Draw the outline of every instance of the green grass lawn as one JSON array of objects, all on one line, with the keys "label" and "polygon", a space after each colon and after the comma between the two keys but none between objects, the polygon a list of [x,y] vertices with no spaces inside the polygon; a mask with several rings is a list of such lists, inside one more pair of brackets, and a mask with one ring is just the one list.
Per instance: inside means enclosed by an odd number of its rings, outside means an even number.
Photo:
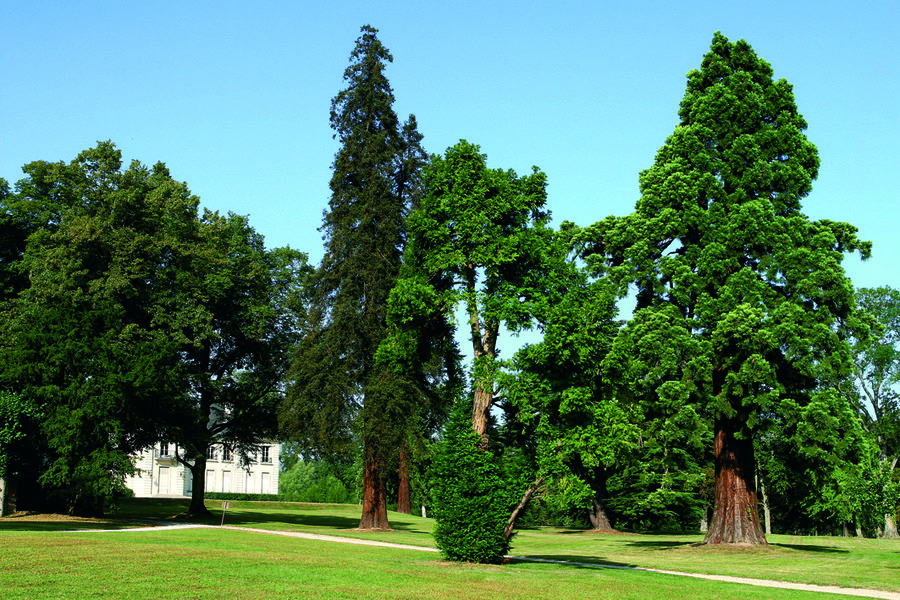
[{"label": "green grass lawn", "polygon": [[[11,517],[0,521],[0,588],[3,598],[310,598],[661,598],[836,598],[830,595],[755,587],[644,572],[515,561],[498,567],[443,562],[436,553],[347,545],[223,529],[190,529],[129,533],[70,532],[62,530],[134,526],[123,521],[29,521]],[[521,531],[514,540],[512,554],[525,557],[684,571],[900,591],[900,541],[810,537],[771,536],[767,549],[699,547],[700,536],[600,535],[573,530],[541,529]],[[354,531],[360,514],[357,506],[231,502],[225,524],[258,528],[321,533],[432,547],[431,520],[391,513],[392,532],[365,533]],[[115,517],[169,520],[187,506],[176,501],[131,500]],[[207,503],[215,512],[220,502]],[[221,513],[209,523],[218,524]]]}]

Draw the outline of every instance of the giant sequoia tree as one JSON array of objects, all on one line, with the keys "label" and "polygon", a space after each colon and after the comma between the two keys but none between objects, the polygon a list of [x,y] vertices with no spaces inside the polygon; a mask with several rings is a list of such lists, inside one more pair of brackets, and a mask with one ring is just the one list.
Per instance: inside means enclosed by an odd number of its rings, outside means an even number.
[{"label": "giant sequoia tree", "polygon": [[387,464],[400,446],[404,428],[402,424],[409,412],[404,387],[393,371],[376,362],[376,352],[387,334],[387,300],[399,274],[405,237],[404,219],[408,201],[415,195],[418,177],[411,171],[423,154],[417,148],[420,138],[412,120],[402,128],[392,107],[394,95],[384,72],[392,56],[379,40],[375,29],[365,25],[351,55],[351,63],[343,74],[347,87],[332,100],[331,125],[341,145],[334,159],[329,207],[324,216],[325,253],[317,275],[314,320],[319,322],[300,344],[294,363],[288,401],[281,412],[284,432],[297,438],[306,451],[323,454],[346,453],[357,443],[363,446],[364,478],[363,512],[359,528],[388,528],[385,483]]},{"label": "giant sequoia tree", "polygon": [[622,378],[638,393],[663,404],[689,406],[714,420],[715,470],[715,508],[706,541],[710,543],[765,543],[757,509],[753,438],[763,413],[800,414],[813,397],[821,369],[847,369],[848,350],[835,325],[854,311],[853,290],[840,265],[845,252],[857,250],[867,257],[871,245],[858,241],[854,226],[825,220],[812,222],[800,210],[820,167],[816,149],[803,133],[806,123],[795,105],[791,84],[773,78],[772,66],[757,56],[746,41],[731,42],[717,32],[699,70],[689,72],[687,90],[679,110],[680,123],[658,152],[654,164],[640,175],[641,196],[632,216],[600,222],[586,232],[596,255],[588,258],[597,271],[637,287],[637,306],[632,322],[618,343]]}]

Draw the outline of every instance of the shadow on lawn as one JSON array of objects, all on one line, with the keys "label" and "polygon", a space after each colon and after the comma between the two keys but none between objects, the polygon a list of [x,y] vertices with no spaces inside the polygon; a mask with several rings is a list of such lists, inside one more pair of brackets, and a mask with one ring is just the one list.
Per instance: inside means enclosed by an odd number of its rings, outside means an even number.
[{"label": "shadow on lawn", "polygon": [[536,562],[544,562],[553,564],[558,563],[564,563],[567,568],[592,569],[608,568],[627,569],[641,568],[637,565],[632,563],[625,563],[583,556],[558,554],[548,555],[535,555],[530,554],[524,555],[519,558],[509,558],[505,564],[533,564]]},{"label": "shadow on lawn", "polygon": [[683,546],[696,545],[696,542],[680,541],[630,541],[625,545],[637,547],[659,548],[663,549]]},{"label": "shadow on lawn", "polygon": [[849,553],[849,550],[831,546],[796,544],[795,544],[770,543],[769,545],[778,547],[807,552],[826,553]]}]

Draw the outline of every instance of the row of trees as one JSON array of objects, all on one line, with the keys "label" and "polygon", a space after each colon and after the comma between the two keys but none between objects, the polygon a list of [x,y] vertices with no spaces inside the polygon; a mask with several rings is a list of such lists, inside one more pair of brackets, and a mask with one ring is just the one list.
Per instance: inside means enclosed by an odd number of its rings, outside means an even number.
[{"label": "row of trees", "polygon": [[[502,537],[508,541],[514,521],[537,491],[553,502],[588,507],[596,526],[609,526],[609,511],[635,524],[663,515],[682,525],[713,507],[708,543],[765,543],[758,495],[770,481],[764,513],[805,514],[798,522],[855,521],[864,512],[854,490],[872,478],[865,462],[893,463],[897,446],[872,446],[889,420],[863,409],[884,407],[869,388],[853,385],[853,356],[863,361],[881,327],[867,306],[860,306],[840,263],[847,252],[869,257],[870,247],[849,223],[809,220],[800,210],[818,173],[819,159],[787,83],[743,41],[731,42],[717,33],[699,69],[690,73],[677,127],[640,178],[641,195],[632,214],[581,227],[566,222],[556,231],[549,226],[545,175],[536,168],[527,176],[489,167],[479,147],[464,141],[428,159],[412,117],[402,128],[392,110],[393,94],[383,73],[390,56],[368,26],[358,41],[345,76],[347,87],[333,102],[332,124],[342,145],[335,159],[331,204],[325,218],[326,256],[317,274],[318,333],[302,342],[282,416],[287,432],[302,439],[308,452],[330,454],[357,440],[364,449],[366,503],[361,527],[388,527],[382,504],[385,477],[410,454],[409,444],[433,439],[450,406],[469,402],[478,451],[516,485],[495,494],[508,519]],[[452,517],[447,498],[471,520],[472,506],[461,499],[481,497],[493,476],[466,477],[449,464],[471,464],[469,453],[442,450],[433,469],[442,474],[433,501],[439,521]],[[459,313],[474,356],[468,393],[461,393],[458,355],[449,326]],[[544,341],[524,348],[510,361],[499,361],[500,332],[539,327]],[[868,502],[868,513],[890,514],[896,499],[888,467]],[[627,322],[617,322],[617,302],[632,293],[637,307]],[[477,481],[477,490],[448,490],[454,481]],[[877,386],[893,399],[890,377]]]},{"label": "row of trees", "polygon": [[[448,557],[494,561],[507,550],[517,521],[524,515],[586,513],[595,528],[693,528],[711,514],[707,543],[766,543],[761,517],[785,529],[844,526],[889,532],[897,498],[893,474],[900,448],[896,395],[898,298],[892,289],[855,292],[840,265],[846,252],[870,253],[848,223],[809,220],[800,210],[820,166],[790,89],[748,45],[716,34],[699,70],[691,71],[677,126],[640,179],[641,196],[632,214],[581,227],[571,223],[551,228],[544,173],[492,169],[478,146],[462,141],[436,156],[426,154],[414,115],[400,122],[385,70],[392,57],[369,26],[363,27],[330,114],[338,142],[323,227],[325,253],[317,269],[291,248],[268,250],[244,217],[198,211],[198,201],[160,165],[122,169],[119,151],[104,142],[69,164],[31,163],[14,190],[0,185],[0,288],[3,326],[0,335],[0,474],[54,490],[73,509],[96,513],[132,466],[131,455],[161,439],[175,444],[194,477],[191,512],[202,513],[206,448],[221,442],[246,455],[260,439],[277,434],[293,442],[301,460],[290,470],[293,494],[315,485],[325,499],[343,497],[356,463],[362,490],[361,528],[388,529],[388,493],[396,490],[398,509],[410,513],[412,497],[430,506],[439,523],[435,536]],[[502,360],[502,331],[539,330],[541,340]],[[473,352],[471,371],[464,375],[456,322]],[[618,307],[631,294],[635,313],[621,320]]]}]

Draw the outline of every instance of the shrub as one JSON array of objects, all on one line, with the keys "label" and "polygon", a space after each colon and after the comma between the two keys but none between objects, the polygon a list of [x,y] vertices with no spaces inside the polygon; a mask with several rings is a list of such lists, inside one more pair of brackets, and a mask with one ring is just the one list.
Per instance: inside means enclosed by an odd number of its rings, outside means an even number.
[{"label": "shrub", "polygon": [[510,495],[500,475],[500,470],[491,452],[478,450],[480,438],[472,428],[466,411],[457,409],[446,429],[445,441],[439,446],[431,468],[432,495],[434,506],[433,515],[436,520],[434,539],[444,558],[449,560],[482,563],[499,563],[510,548],[510,542],[503,534],[511,509]]},{"label": "shrub", "polygon": [[210,500],[249,501],[282,501],[285,499],[280,495],[270,494],[240,493],[204,492],[204,498]]}]

